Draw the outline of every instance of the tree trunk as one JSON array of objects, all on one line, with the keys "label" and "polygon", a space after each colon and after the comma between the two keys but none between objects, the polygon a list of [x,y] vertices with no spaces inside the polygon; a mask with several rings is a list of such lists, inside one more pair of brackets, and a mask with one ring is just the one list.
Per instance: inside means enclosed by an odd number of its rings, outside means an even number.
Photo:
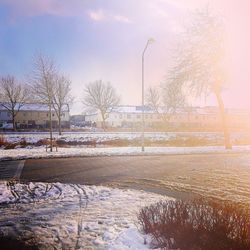
[{"label": "tree trunk", "polygon": [[12,119],[13,131],[17,131],[16,130],[15,117],[13,115]]},{"label": "tree trunk", "polygon": [[106,131],[105,118],[105,114],[101,113],[102,117],[102,127],[104,131]]},{"label": "tree trunk", "polygon": [[49,121],[50,125],[49,123],[50,129],[50,152],[52,152],[53,148],[52,150],[53,144],[53,139],[52,135],[53,137],[52,132],[52,113],[51,102],[49,105]]},{"label": "tree trunk", "polygon": [[61,124],[61,119],[60,114],[58,120],[58,124],[59,128],[58,126],[59,130],[59,135],[62,135]]},{"label": "tree trunk", "polygon": [[225,113],[225,109],[222,97],[221,98],[221,93],[218,91],[215,92],[216,97],[219,107],[220,114],[222,122],[223,131],[224,135],[224,140],[225,148],[228,149],[232,149],[232,147],[230,137],[227,121],[226,115]]}]

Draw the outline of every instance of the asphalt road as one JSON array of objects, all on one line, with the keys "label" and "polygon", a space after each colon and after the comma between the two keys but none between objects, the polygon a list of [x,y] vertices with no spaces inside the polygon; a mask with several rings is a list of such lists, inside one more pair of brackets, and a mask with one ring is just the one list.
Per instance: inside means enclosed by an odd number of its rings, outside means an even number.
[{"label": "asphalt road", "polygon": [[197,155],[178,155],[156,156],[128,156],[106,157],[65,158],[55,159],[43,159],[29,160],[25,161],[24,167],[21,176],[21,181],[31,181],[54,182],[85,184],[104,185],[123,188],[132,188],[141,189],[180,198],[188,198],[195,195],[203,195],[227,199],[235,199],[250,203],[250,154],[199,154]]},{"label": "asphalt road", "polygon": [[24,160],[20,160],[18,161],[0,161],[0,180],[12,180],[14,179],[19,180],[24,164],[25,161]]}]

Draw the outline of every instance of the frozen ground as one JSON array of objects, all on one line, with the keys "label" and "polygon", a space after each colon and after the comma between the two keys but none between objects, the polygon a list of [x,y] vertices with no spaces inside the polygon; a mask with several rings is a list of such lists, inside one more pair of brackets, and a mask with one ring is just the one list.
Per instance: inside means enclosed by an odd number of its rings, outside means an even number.
[{"label": "frozen ground", "polygon": [[168,198],[159,195],[138,191],[114,189],[103,187],[55,183],[33,183],[25,184],[0,182],[0,235],[18,237],[31,243],[36,242],[40,249],[106,249],[133,249],[143,250],[150,248],[150,238],[140,233],[137,226],[137,214],[142,206]]},{"label": "frozen ground", "polygon": [[[138,139],[142,136],[140,132],[64,132],[63,135],[59,136],[58,133],[53,133],[53,137],[61,140],[67,142],[81,142],[96,141],[97,143],[101,143],[107,141],[115,140],[120,139],[133,140]],[[145,132],[145,138],[154,141],[169,140],[167,139],[181,138],[185,139],[192,138],[211,140],[215,140],[219,141],[223,139],[223,133],[215,132]],[[44,132],[24,133],[20,132],[18,133],[5,133],[4,136],[7,141],[12,142],[19,142],[23,138],[29,143],[35,143],[40,140],[45,138],[49,138],[49,133]],[[233,140],[237,140],[243,138],[250,138],[250,133],[243,132],[231,133],[231,135]]]},{"label": "frozen ground", "polygon": [[53,147],[53,152],[46,152],[45,146],[37,147],[33,147],[29,146],[26,148],[19,148],[7,150],[0,149],[0,160],[16,160],[20,159],[41,158],[69,157],[90,156],[104,156],[127,155],[148,155],[171,154],[191,154],[214,153],[223,153],[230,152],[228,153],[237,152],[250,152],[250,146],[234,146],[232,150],[227,150],[222,146],[214,146],[192,147],[146,147],[144,153],[142,152],[140,147],[127,147],[93,148],[58,148],[58,153]]}]

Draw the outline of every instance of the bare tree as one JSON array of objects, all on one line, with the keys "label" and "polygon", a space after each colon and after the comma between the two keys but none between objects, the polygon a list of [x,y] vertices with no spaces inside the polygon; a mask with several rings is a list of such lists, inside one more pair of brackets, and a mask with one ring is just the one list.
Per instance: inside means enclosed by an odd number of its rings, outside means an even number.
[{"label": "bare tree", "polygon": [[54,93],[53,100],[52,104],[58,118],[58,122],[59,134],[60,136],[62,134],[61,129],[61,118],[63,113],[63,109],[67,106],[67,109],[72,102],[73,102],[73,98],[70,92],[71,90],[71,81],[66,77],[62,75],[58,75],[56,78],[55,85],[55,89]]},{"label": "bare tree", "polygon": [[206,96],[211,93],[215,95],[217,100],[220,112],[225,142],[225,146],[228,150],[232,148],[230,138],[225,111],[223,100],[221,94],[222,89],[226,81],[224,66],[224,44],[223,46],[224,34],[223,23],[219,17],[214,15],[209,8],[206,8],[195,12],[191,22],[186,28],[178,50],[176,54],[175,66],[173,67],[171,80],[173,85],[177,88],[184,85],[186,86],[190,93],[197,97],[204,95]]},{"label": "bare tree", "polygon": [[117,95],[116,91],[113,86],[109,83],[105,83],[101,80],[97,80],[97,81],[87,84],[84,90],[83,104],[87,107],[92,108],[100,112],[102,119],[102,126],[104,130],[106,128],[105,123],[106,120],[108,116],[108,113],[110,113],[114,107],[118,105],[120,101],[120,97]]},{"label": "bare tree", "polygon": [[13,127],[13,130],[16,131],[16,124],[15,119],[22,106],[26,103],[28,99],[27,90],[26,86],[18,83],[17,82],[14,76],[10,76],[1,77],[0,82],[0,106],[4,107],[11,115]]},{"label": "bare tree", "polygon": [[146,101],[147,105],[151,108],[157,113],[159,113],[159,111],[161,104],[161,98],[158,90],[157,87],[150,87],[147,92],[146,95]]},{"label": "bare tree", "polygon": [[55,64],[52,59],[43,55],[39,54],[35,59],[33,72],[29,80],[30,84],[30,87],[31,91],[38,102],[42,103],[48,106],[49,112],[49,121],[50,141],[50,151],[52,151],[53,142],[52,127],[52,116],[53,100],[54,100],[56,80],[57,72]]},{"label": "bare tree", "polygon": [[183,108],[186,106],[187,106],[187,102],[186,97],[183,92],[183,90],[181,86],[177,86],[171,82],[170,82],[167,80],[166,82],[162,84],[161,89],[162,87],[162,97],[163,109],[163,113],[164,113],[170,116],[171,114],[175,114],[178,109]]},{"label": "bare tree", "polygon": [[165,81],[167,82],[161,84],[160,88],[156,87],[150,87],[147,92],[146,97],[146,101],[148,106],[150,107],[161,117],[162,121],[166,122],[170,119],[172,115],[174,115],[177,110],[177,109],[185,107],[187,103],[185,96],[181,90],[180,88],[177,88],[168,81]]}]

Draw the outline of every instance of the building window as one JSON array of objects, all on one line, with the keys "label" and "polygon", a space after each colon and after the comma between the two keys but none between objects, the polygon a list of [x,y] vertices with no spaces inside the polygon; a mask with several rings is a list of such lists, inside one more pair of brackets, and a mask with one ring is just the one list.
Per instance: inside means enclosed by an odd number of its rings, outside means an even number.
[{"label": "building window", "polygon": [[137,119],[140,119],[141,117],[141,115],[137,115]]},{"label": "building window", "polygon": [[121,115],[120,113],[119,118],[122,119],[122,114]]},{"label": "building window", "polygon": [[127,119],[131,119],[131,115],[129,114],[127,114]]}]

